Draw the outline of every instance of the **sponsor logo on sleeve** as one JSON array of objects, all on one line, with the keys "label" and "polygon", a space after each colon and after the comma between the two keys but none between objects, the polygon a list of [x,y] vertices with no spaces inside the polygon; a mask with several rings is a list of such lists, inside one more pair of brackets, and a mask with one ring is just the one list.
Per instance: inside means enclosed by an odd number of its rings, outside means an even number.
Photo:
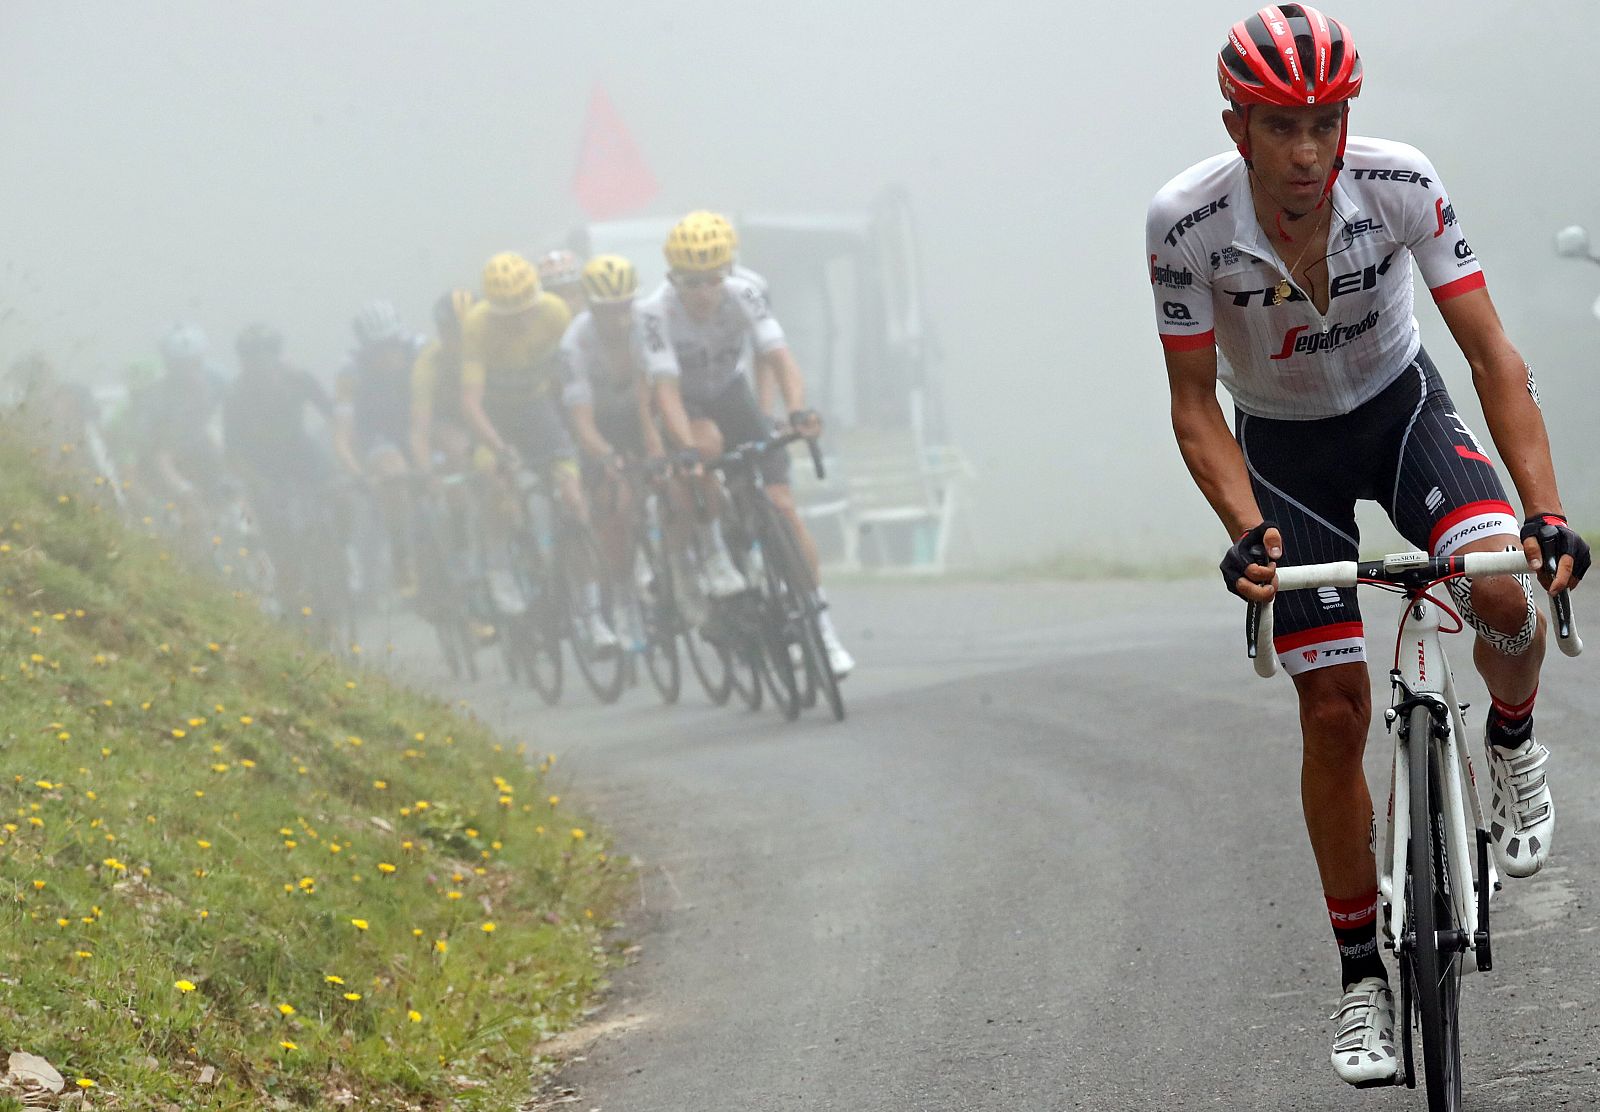
[{"label": "sponsor logo on sleeve", "polygon": [[1280,350],[1269,358],[1274,361],[1285,360],[1296,355],[1319,354],[1339,349],[1363,335],[1375,327],[1381,315],[1381,310],[1375,309],[1353,324],[1335,323],[1326,332],[1311,332],[1309,325],[1299,325],[1288,328]]},{"label": "sponsor logo on sleeve", "polygon": [[1441,197],[1435,200],[1435,212],[1437,227],[1433,238],[1438,238],[1444,235],[1447,228],[1454,226],[1457,222],[1457,217],[1452,204],[1448,203],[1445,198]]},{"label": "sponsor logo on sleeve", "polygon": [[1194,275],[1186,266],[1181,269],[1158,263],[1156,255],[1150,255],[1150,271],[1152,284],[1171,289],[1183,289],[1193,286]]},{"label": "sponsor logo on sleeve", "polygon": [[1212,251],[1210,255],[1210,265],[1213,272],[1223,266],[1231,266],[1237,264],[1242,257],[1238,249],[1232,246],[1222,247],[1219,251]]},{"label": "sponsor logo on sleeve", "polygon": [[1225,195],[1218,200],[1203,206],[1184,216],[1174,224],[1165,237],[1165,242],[1170,246],[1176,246],[1179,238],[1185,236],[1188,230],[1220,211],[1229,208],[1229,196]]},{"label": "sponsor logo on sleeve", "polygon": [[642,319],[645,335],[645,344],[649,353],[656,354],[663,352],[667,346],[663,335],[662,322],[661,318],[653,315],[646,315]]},{"label": "sponsor logo on sleeve", "polygon": [[1180,302],[1172,301],[1165,301],[1162,308],[1164,317],[1169,321],[1193,323],[1192,315],[1188,306]]},{"label": "sponsor logo on sleeve", "polygon": [[1463,238],[1457,242],[1454,248],[1454,253],[1457,259],[1462,261],[1458,265],[1463,265],[1474,260],[1475,255],[1467,240]]},{"label": "sponsor logo on sleeve", "polygon": [[1400,183],[1413,183],[1431,189],[1432,179],[1415,170],[1358,168],[1350,171],[1354,180],[1381,181],[1388,181]]}]

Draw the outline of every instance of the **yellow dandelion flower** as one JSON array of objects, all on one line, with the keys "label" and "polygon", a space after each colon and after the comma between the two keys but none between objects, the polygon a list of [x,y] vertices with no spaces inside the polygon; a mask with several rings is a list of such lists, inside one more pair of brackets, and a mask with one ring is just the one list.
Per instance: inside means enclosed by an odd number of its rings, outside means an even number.
[{"label": "yellow dandelion flower", "polygon": [[196,717],[192,717],[187,720],[188,725],[191,727],[197,727],[202,726],[205,722],[205,718]]},{"label": "yellow dandelion flower", "polygon": [[480,929],[486,934],[492,934],[496,929],[496,924],[493,922],[486,922],[481,925]]},{"label": "yellow dandelion flower", "polygon": [[309,876],[305,876],[300,879],[298,885],[301,889],[309,891],[315,887],[315,879]]},{"label": "yellow dandelion flower", "polygon": [[356,681],[345,681],[345,687],[352,690],[357,687]]},{"label": "yellow dandelion flower", "polygon": [[545,828],[541,825],[535,826],[535,831],[536,835],[542,835],[546,833]]},{"label": "yellow dandelion flower", "polygon": [[241,766],[247,769],[252,769],[257,766],[255,760],[244,758],[239,761]]},{"label": "yellow dandelion flower", "polygon": [[296,840],[292,839],[285,839],[284,842],[285,847],[291,849],[296,848],[298,844]]},{"label": "yellow dandelion flower", "polygon": [[347,736],[347,743],[355,747],[361,747],[364,743],[363,739],[357,736]]},{"label": "yellow dandelion flower", "polygon": [[186,736],[186,731],[180,728],[173,728],[171,731],[171,736],[175,738],[180,739]]},{"label": "yellow dandelion flower", "polygon": [[28,820],[29,824],[35,827],[41,828],[45,825],[43,820],[36,816],[30,816]]},{"label": "yellow dandelion flower", "polygon": [[308,773],[308,769],[305,765],[301,765],[297,767],[297,774],[301,775],[305,775]]},{"label": "yellow dandelion flower", "polygon": [[93,956],[92,952],[85,950],[79,950],[75,952],[74,956],[81,959],[87,959]]},{"label": "yellow dandelion flower", "polygon": [[88,1089],[96,1087],[97,1083],[93,1080],[88,1078],[78,1078],[76,1081],[77,1086],[82,1089]]},{"label": "yellow dandelion flower", "polygon": [[401,848],[409,851],[414,848],[414,843],[410,840],[406,840],[401,843]]},{"label": "yellow dandelion flower", "polygon": [[476,875],[481,876],[486,875],[487,871],[484,867],[478,866],[473,870]]},{"label": "yellow dandelion flower", "polygon": [[448,942],[443,939],[436,939],[434,945],[434,949],[440,953],[446,953],[448,950]]},{"label": "yellow dandelion flower", "polygon": [[509,796],[501,796],[498,801],[499,805],[503,807],[510,807],[514,800]]},{"label": "yellow dandelion flower", "polygon": [[299,1049],[295,1042],[287,1040],[282,1040],[279,1044],[282,1049],[288,1051],[295,1051]]},{"label": "yellow dandelion flower", "polygon": [[187,993],[195,991],[195,984],[187,980],[178,980],[174,982],[174,987],[182,993]]},{"label": "yellow dandelion flower", "polygon": [[220,652],[220,645],[215,642],[210,642],[207,646],[208,650],[213,653]]},{"label": "yellow dandelion flower", "polygon": [[37,890],[41,890],[45,888],[47,884],[46,880],[36,879],[32,882],[34,888]]},{"label": "yellow dandelion flower", "polygon": [[348,1001],[355,1002],[362,999],[362,993],[351,991],[343,994],[343,998]]},{"label": "yellow dandelion flower", "polygon": [[453,901],[463,898],[462,892],[453,890],[446,893],[446,898]]},{"label": "yellow dandelion flower", "polygon": [[204,790],[195,790],[193,793],[194,797],[199,798],[203,798],[205,794]]},{"label": "yellow dandelion flower", "polygon": [[282,1016],[287,1017],[292,1016],[296,1014],[296,1010],[290,1003],[280,1003],[276,1008]]},{"label": "yellow dandelion flower", "polygon": [[416,732],[413,736],[415,741],[419,742],[424,742],[426,739],[426,734],[423,732]]},{"label": "yellow dandelion flower", "polygon": [[422,1015],[419,1011],[412,1009],[407,1012],[409,1021],[413,1023],[421,1023],[423,1019]]},{"label": "yellow dandelion flower", "polygon": [[247,715],[242,715],[238,718],[240,723],[247,726],[253,724],[254,721],[253,716]]},{"label": "yellow dandelion flower", "polygon": [[56,921],[58,926],[63,928],[69,926],[71,922],[71,920],[67,918],[57,918]]},{"label": "yellow dandelion flower", "polygon": [[377,790],[387,790],[389,784],[384,780],[373,780],[373,787]]},{"label": "yellow dandelion flower", "polygon": [[572,839],[580,841],[586,838],[586,832],[579,828],[574,828],[570,831]]},{"label": "yellow dandelion flower", "polygon": [[413,928],[412,931],[413,937],[421,937],[424,933],[421,928]]},{"label": "yellow dandelion flower", "polygon": [[549,796],[547,801],[550,806],[554,807],[558,805],[560,801],[560,797],[556,795]]},{"label": "yellow dandelion flower", "polygon": [[284,827],[280,827],[277,832],[281,836],[291,836],[294,832],[292,828]]},{"label": "yellow dandelion flower", "polygon": [[382,874],[393,874],[396,870],[396,866],[387,862],[379,862],[376,867]]},{"label": "yellow dandelion flower", "polygon": [[198,847],[202,849],[210,849],[212,845],[209,841],[202,839],[197,840]]},{"label": "yellow dandelion flower", "polygon": [[503,842],[496,840],[491,843],[492,850],[498,851],[503,848]]},{"label": "yellow dandelion flower", "polygon": [[365,931],[369,929],[369,923],[365,919],[359,918],[352,918],[350,921],[353,926],[360,931]]},{"label": "yellow dandelion flower", "polygon": [[468,838],[475,838],[479,836],[478,830],[474,828],[469,827],[464,830]]},{"label": "yellow dandelion flower", "polygon": [[342,986],[346,983],[341,976],[330,974],[325,976],[325,982],[330,984]]}]

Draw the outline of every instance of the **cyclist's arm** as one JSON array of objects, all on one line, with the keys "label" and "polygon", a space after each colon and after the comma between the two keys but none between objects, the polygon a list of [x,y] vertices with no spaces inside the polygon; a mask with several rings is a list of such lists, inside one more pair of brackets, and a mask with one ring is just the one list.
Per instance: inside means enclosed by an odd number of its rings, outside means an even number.
[{"label": "cyclist's arm", "polygon": [[1563,514],[1543,415],[1530,390],[1530,370],[1507,336],[1486,288],[1479,288],[1439,303],[1439,310],[1471,367],[1474,385],[1492,439],[1519,494],[1526,514]]},{"label": "cyclist's arm", "polygon": [[652,394],[646,383],[641,380],[637,385],[636,391],[642,440],[647,457],[660,458],[666,455],[665,444],[655,421]]},{"label": "cyclist's arm", "polygon": [[805,409],[805,388],[803,376],[788,346],[780,346],[757,356],[757,370],[758,382],[764,372],[772,378],[783,401],[785,412],[790,413]]},{"label": "cyclist's arm", "polygon": [[488,418],[483,407],[485,387],[481,378],[475,381],[468,380],[464,372],[462,405],[464,413],[477,436],[495,452],[502,455],[506,452],[506,445]]},{"label": "cyclist's arm", "polygon": [[759,411],[765,417],[773,412],[773,404],[777,388],[776,378],[772,366],[758,358],[755,367],[755,381]]},{"label": "cyclist's arm", "polygon": [[1255,498],[1243,456],[1217,398],[1217,356],[1214,346],[1201,349],[1165,351],[1171,398],[1171,419],[1178,446],[1189,472],[1232,538],[1236,538],[1264,520]]},{"label": "cyclist's arm", "polygon": [[615,453],[613,448],[598,430],[594,415],[594,407],[592,403],[581,402],[569,405],[568,410],[572,428],[581,449],[593,459],[603,462],[611,459]]},{"label": "cyclist's arm", "polygon": [[654,391],[655,401],[668,437],[675,448],[682,449],[693,447],[694,442],[689,419],[682,400],[678,378],[673,376],[655,378]]}]

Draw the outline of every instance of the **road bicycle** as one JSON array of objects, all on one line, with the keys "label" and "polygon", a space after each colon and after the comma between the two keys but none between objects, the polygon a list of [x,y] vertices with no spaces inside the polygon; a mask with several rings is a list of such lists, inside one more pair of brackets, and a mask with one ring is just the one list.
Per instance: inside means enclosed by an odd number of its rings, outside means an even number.
[{"label": "road bicycle", "polygon": [[[787,720],[796,719],[802,707],[813,706],[821,695],[836,720],[846,717],[838,677],[833,673],[821,634],[820,617],[824,608],[815,579],[787,518],[766,494],[759,464],[767,453],[785,450],[802,436],[792,432],[769,439],[756,440],[733,448],[705,466],[722,474],[732,511],[725,527],[735,559],[752,590],[726,601],[723,628],[732,630],[735,642],[736,688],[744,695],[739,678],[760,669],[769,692]],[[825,477],[821,453],[814,439],[806,439],[817,478]]]},{"label": "road bicycle", "polygon": [[[1501,888],[1465,739],[1468,732],[1439,634],[1459,632],[1465,625],[1452,605],[1430,592],[1454,578],[1528,574],[1527,560],[1520,550],[1434,558],[1419,552],[1394,554],[1369,562],[1348,561],[1277,568],[1277,591],[1373,585],[1401,594],[1403,604],[1390,679],[1394,699],[1384,718],[1395,739],[1386,832],[1378,863],[1386,948],[1397,953],[1400,969],[1399,1023],[1403,1054],[1395,1084],[1417,1087],[1412,1033],[1421,1031],[1422,1069],[1430,1112],[1460,1112],[1462,1087],[1459,1027],[1460,980],[1470,953],[1476,970],[1486,972],[1493,967],[1489,909],[1491,895]],[[1261,677],[1270,677],[1278,666],[1272,643],[1272,607],[1251,605],[1247,622],[1247,651]],[[1552,625],[1562,652],[1574,657],[1583,649],[1573,621],[1568,591],[1551,597]]]}]

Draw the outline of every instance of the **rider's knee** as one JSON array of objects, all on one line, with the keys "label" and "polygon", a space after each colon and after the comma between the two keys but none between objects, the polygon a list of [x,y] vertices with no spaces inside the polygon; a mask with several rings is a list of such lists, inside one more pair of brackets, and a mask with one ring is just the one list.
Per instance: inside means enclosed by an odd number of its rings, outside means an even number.
[{"label": "rider's knee", "polygon": [[1472,579],[1469,586],[1460,580],[1449,580],[1449,590],[1464,623],[1474,629],[1482,640],[1504,656],[1521,656],[1535,644],[1543,620],[1534,603],[1531,580],[1525,576]]},{"label": "rider's knee", "polygon": [[1300,713],[1308,757],[1338,763],[1361,759],[1371,715],[1371,694],[1365,669],[1352,666],[1336,666],[1300,676]]}]

